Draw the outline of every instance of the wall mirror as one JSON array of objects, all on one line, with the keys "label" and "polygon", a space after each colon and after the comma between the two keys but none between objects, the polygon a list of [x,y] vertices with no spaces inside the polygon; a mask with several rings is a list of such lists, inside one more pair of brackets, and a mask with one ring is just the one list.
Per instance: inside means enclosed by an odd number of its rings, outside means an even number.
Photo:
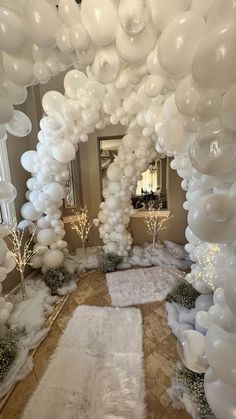
[{"label": "wall mirror", "polygon": [[[132,198],[132,203],[135,209],[141,210],[155,209],[166,210],[168,209],[167,194],[167,182],[169,166],[169,158],[155,159],[149,166],[147,170],[142,175],[142,180],[138,181],[136,191]],[[100,164],[101,182],[102,190],[107,186],[107,180],[106,173],[109,166],[114,160],[118,153],[118,149],[121,143],[122,137],[106,137],[98,139]]]}]

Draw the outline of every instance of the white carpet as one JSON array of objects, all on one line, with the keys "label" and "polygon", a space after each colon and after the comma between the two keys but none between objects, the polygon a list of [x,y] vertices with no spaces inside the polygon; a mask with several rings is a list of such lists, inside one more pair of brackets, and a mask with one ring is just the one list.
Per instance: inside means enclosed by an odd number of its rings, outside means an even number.
[{"label": "white carpet", "polygon": [[119,271],[106,274],[107,283],[113,306],[118,306],[123,307],[148,303],[156,301],[161,301],[165,299],[169,291],[171,291],[180,281],[183,274],[174,267],[160,266],[150,268],[132,269],[124,271]]},{"label": "white carpet", "polygon": [[84,306],[80,306],[75,311],[63,335],[60,339],[57,349],[45,373],[36,390],[27,405],[23,415],[23,419],[122,419],[141,419],[145,418],[143,363],[142,338],[142,320],[140,311],[136,309],[123,309],[107,307],[103,308]]}]

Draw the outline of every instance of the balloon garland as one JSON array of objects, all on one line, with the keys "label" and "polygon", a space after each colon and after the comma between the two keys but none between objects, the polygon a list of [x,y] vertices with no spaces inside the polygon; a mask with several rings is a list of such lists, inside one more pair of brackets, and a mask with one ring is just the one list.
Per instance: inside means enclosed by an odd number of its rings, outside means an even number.
[{"label": "balloon garland", "polygon": [[100,231],[106,250],[126,256],[133,241],[126,229],[133,211],[130,202],[130,196],[141,173],[158,153],[173,156],[172,166],[183,179],[182,186],[186,193],[185,209],[189,211],[186,248],[195,263],[188,278],[202,294],[214,290],[214,306],[198,312],[197,321],[208,329],[204,342],[209,368],[205,375],[205,391],[210,406],[217,418],[235,418],[236,400],[235,316],[236,294],[235,284],[236,196],[235,120],[236,102],[236,43],[235,2],[231,0],[133,0],[126,1],[100,0],[95,10],[93,0],[83,0],[80,8],[73,0],[60,0],[57,11],[54,1],[19,0],[11,1],[0,0],[0,16],[3,23],[0,29],[0,45],[2,52],[0,115],[1,138],[5,138],[6,130],[14,134],[23,124],[23,116],[14,112],[13,105],[23,103],[26,98],[26,87],[38,82],[46,83],[51,76],[72,65],[77,69],[68,72],[65,78],[65,96],[50,91],[43,97],[43,107],[46,115],[41,120],[37,151],[29,151],[22,156],[22,166],[33,174],[28,183],[27,202],[22,209],[22,217],[38,225],[35,267],[52,267],[61,264],[66,252],[65,234],[59,209],[64,195],[64,186],[69,175],[67,165],[75,156],[78,144],[88,139],[88,134],[109,124],[121,123],[127,130],[117,157],[108,170],[108,183],[99,215]]}]

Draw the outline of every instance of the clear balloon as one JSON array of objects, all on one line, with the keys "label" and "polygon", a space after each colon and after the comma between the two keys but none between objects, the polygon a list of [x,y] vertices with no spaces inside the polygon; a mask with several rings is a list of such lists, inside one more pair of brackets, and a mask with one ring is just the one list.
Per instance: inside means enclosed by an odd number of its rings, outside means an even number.
[{"label": "clear balloon", "polygon": [[145,60],[147,56],[153,48],[155,44],[156,40],[156,34],[154,28],[150,25],[142,32],[135,36],[130,36],[124,32],[120,24],[117,29],[116,40],[116,47],[119,54],[122,59],[126,62],[131,63],[135,63]]},{"label": "clear balloon", "polygon": [[119,21],[123,29],[127,34],[131,36],[135,36],[142,32],[145,29],[149,22],[150,13],[145,1],[143,0],[131,0],[128,2],[125,0],[121,0],[119,4]]},{"label": "clear balloon", "polygon": [[0,204],[7,204],[14,201],[17,195],[17,191],[15,187],[10,183],[5,181],[0,181]]},{"label": "clear balloon", "polygon": [[227,173],[236,168],[236,160],[235,158],[236,154],[235,137],[233,133],[227,130],[222,129],[217,121],[211,121],[202,128],[199,132],[199,134],[192,143],[189,149],[189,157],[194,168],[205,174],[217,176]]},{"label": "clear balloon", "polygon": [[94,61],[91,67],[91,70],[97,81],[101,83],[106,84],[111,83],[116,80],[120,71],[120,67],[121,65],[119,57],[115,48],[109,46],[105,48],[99,49],[96,54]]},{"label": "clear balloon", "polygon": [[30,134],[32,127],[31,121],[30,120],[27,115],[20,111],[16,110],[14,110],[13,117],[10,121],[5,124],[5,127],[8,132],[14,136],[19,137],[24,137]]}]

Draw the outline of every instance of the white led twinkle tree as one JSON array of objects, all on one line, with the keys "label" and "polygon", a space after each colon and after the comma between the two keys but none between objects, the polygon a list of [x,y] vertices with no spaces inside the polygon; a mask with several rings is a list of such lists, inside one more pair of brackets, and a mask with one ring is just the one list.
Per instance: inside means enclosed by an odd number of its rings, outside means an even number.
[{"label": "white led twinkle tree", "polygon": [[[174,156],[172,165],[183,179],[182,186],[186,193],[185,209],[189,211],[186,235],[189,242],[187,248],[195,264],[189,278],[200,292],[207,293],[214,288],[214,306],[209,311],[209,329],[204,339],[209,368],[205,375],[205,387],[207,399],[216,417],[220,419],[235,419],[236,401],[235,349],[236,341],[235,317],[236,295],[235,283],[236,195],[236,119],[236,43],[235,2],[231,0],[119,0],[101,0],[94,5],[94,0],[83,0],[80,7],[72,0],[59,0],[57,9],[54,2],[43,0],[18,0],[6,2],[0,0],[0,17],[3,23],[0,28],[0,47],[2,51],[0,114],[1,133],[14,126],[16,117],[12,105],[22,103],[27,96],[26,87],[37,82],[46,83],[51,76],[72,65],[77,69],[67,73],[65,80],[65,96],[55,92],[49,92],[42,98],[45,115],[41,121],[37,149],[22,156],[22,165],[33,174],[27,184],[29,201],[22,207],[22,216],[38,224],[35,266],[52,267],[62,263],[66,252],[65,234],[59,209],[64,195],[64,187],[69,175],[67,165],[74,158],[79,143],[87,140],[90,133],[107,125],[121,123],[127,130],[116,160],[108,170],[108,184],[99,215],[100,231],[106,251],[114,251],[126,257],[133,241],[126,229],[133,211],[130,202],[131,194],[141,173],[158,153]],[[208,264],[200,258],[201,246],[205,244],[206,255],[216,244],[222,254],[209,259],[214,272],[209,281]],[[224,263],[216,262],[221,256]]]}]

